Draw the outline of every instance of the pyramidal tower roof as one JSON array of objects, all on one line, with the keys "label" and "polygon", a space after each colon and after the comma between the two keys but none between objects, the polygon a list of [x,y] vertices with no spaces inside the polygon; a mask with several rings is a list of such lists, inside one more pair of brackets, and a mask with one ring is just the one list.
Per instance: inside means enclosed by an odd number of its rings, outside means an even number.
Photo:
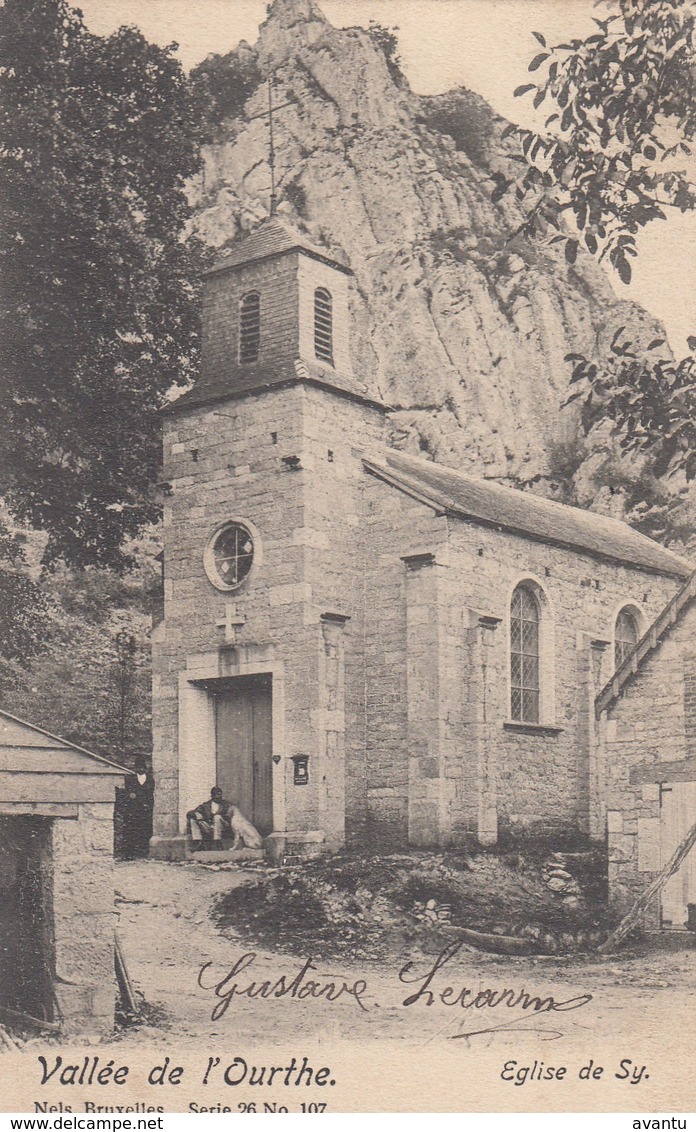
[{"label": "pyramidal tower roof", "polygon": [[[167,405],[165,412],[176,412],[221,400],[299,383],[322,386],[337,393],[385,409],[380,399],[353,375],[350,352],[349,277],[353,275],[340,252],[333,253],[316,245],[305,233],[284,218],[273,215],[260,222],[248,234],[236,239],[213,267],[207,271],[203,305],[203,346],[200,374],[193,387]],[[241,300],[245,289],[253,284],[259,294],[257,321],[257,343],[254,358],[240,359]],[[317,281],[330,286],[332,355],[329,359],[318,354],[315,342],[316,294]],[[274,285],[275,263],[284,256],[292,262],[278,265],[279,278],[283,278],[283,301],[279,302]],[[251,268],[258,269],[238,278],[237,273]],[[315,260],[311,269],[301,259]]]},{"label": "pyramidal tower roof", "polygon": [[245,236],[235,242],[205,274],[212,275],[291,252],[298,251],[350,275],[352,271],[340,257],[321,248],[310,241],[308,237],[287,221],[273,216],[264,220]]}]

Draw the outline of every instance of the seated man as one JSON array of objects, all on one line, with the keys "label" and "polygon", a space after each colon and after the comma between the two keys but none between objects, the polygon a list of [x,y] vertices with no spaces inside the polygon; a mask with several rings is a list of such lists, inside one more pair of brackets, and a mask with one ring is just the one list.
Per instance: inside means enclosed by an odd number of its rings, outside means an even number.
[{"label": "seated man", "polygon": [[234,810],[234,806],[223,798],[222,790],[217,786],[212,788],[210,799],[187,813],[191,838],[193,842],[192,849],[202,849],[204,841],[212,841],[215,848],[222,848],[223,837],[231,832],[231,821]]},{"label": "seated man", "polygon": [[212,787],[210,799],[187,813],[193,850],[202,850],[205,841],[211,842],[214,848],[222,848],[223,837],[232,835],[233,841],[232,849],[238,849],[242,844],[252,848],[262,848],[262,837],[252,824],[243,814],[240,809],[224,799],[220,787]]}]

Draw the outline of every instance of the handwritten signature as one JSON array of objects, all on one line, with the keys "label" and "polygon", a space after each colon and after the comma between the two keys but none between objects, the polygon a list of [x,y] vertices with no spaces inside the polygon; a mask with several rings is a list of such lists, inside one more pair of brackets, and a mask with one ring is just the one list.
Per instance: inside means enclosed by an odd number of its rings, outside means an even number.
[{"label": "handwritten signature", "polygon": [[[588,993],[557,1001],[552,995],[543,995],[520,988],[494,987],[479,989],[462,986],[458,988],[448,985],[440,989],[435,978],[442,970],[463,948],[463,943],[455,942],[442,950],[431,967],[424,975],[412,974],[414,962],[407,962],[399,972],[399,982],[407,984],[418,984],[418,988],[403,1001],[402,1006],[409,1007],[421,1002],[429,1008],[437,1003],[443,1006],[465,1010],[495,1010],[499,1008],[518,1009],[522,1012],[518,1017],[509,1018],[495,1025],[479,1029],[463,1030],[460,1023],[460,1032],[452,1035],[452,1039],[465,1038],[520,1029],[529,1030],[528,1020],[544,1014],[574,1011],[588,1005],[593,996]],[[534,1026],[535,1031],[551,1038],[563,1036],[559,1030]]]},{"label": "handwritten signature", "polygon": [[317,970],[311,959],[307,959],[294,977],[289,980],[284,974],[274,980],[270,979],[262,981],[240,982],[238,977],[255,963],[257,957],[256,953],[250,952],[241,956],[226,975],[221,980],[205,985],[204,975],[214,965],[209,962],[202,966],[198,975],[198,985],[205,990],[213,991],[218,1000],[212,1010],[211,1019],[216,1021],[225,1014],[235,996],[253,998],[287,998],[300,1001],[309,998],[322,998],[333,1003],[345,996],[352,999],[361,1010],[368,1012],[370,1008],[366,1003],[367,981],[363,979],[350,980],[343,977],[328,977],[327,981],[310,978],[309,973]]},{"label": "handwritten signature", "polygon": [[[413,961],[406,962],[398,972],[398,983],[413,988],[400,1004],[403,1008],[441,1006],[455,1010],[473,1011],[516,1010],[518,1015],[502,1019],[487,1027],[463,1030],[459,1019],[460,1032],[450,1036],[454,1039],[528,1028],[527,1023],[540,1015],[564,1013],[586,1007],[593,997],[587,993],[561,1000],[519,987],[478,987],[442,985],[442,972],[462,950],[463,944],[457,941],[444,948],[425,971],[418,972]],[[252,969],[257,960],[256,952],[247,952],[239,957],[230,969],[219,978],[212,972],[213,962],[204,963],[198,974],[198,984],[202,989],[213,993],[215,1000],[210,1019],[216,1021],[225,1015],[235,997],[251,999],[287,999],[294,1001],[321,999],[332,1004],[344,999],[366,1014],[376,1009],[378,1004],[369,990],[367,979],[349,976],[317,974],[318,969],[311,958],[305,959],[295,974],[262,979],[253,977]],[[550,1028],[532,1027],[548,1037],[561,1037],[560,1031]]]}]

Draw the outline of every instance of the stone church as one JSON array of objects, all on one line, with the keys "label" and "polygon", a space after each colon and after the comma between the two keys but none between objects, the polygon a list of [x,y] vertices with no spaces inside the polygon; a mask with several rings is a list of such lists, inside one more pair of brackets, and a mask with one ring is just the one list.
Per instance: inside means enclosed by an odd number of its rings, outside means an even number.
[{"label": "stone church", "polygon": [[184,854],[186,812],[205,799],[216,782],[256,825],[273,857],[331,851],[347,845],[445,846],[575,830],[603,840],[607,821],[606,750],[595,741],[595,699],[691,573],[689,563],[620,522],[477,478],[389,447],[389,408],[353,368],[350,312],[353,277],[345,263],[277,218],[270,218],[237,242],[205,279],[202,369],[196,385],[169,406],[164,419],[164,477],[169,485],[164,531],[165,616],[154,635],[154,769],[158,785],[152,853],[167,858]]}]

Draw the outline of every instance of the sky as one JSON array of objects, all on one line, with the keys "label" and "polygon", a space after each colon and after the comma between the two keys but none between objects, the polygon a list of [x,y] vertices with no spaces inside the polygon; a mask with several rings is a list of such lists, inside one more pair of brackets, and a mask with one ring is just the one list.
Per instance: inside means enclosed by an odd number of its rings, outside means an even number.
[{"label": "sky", "polygon": [[[576,36],[583,38],[594,30],[593,19],[605,13],[593,0],[318,0],[326,16],[335,26],[368,25],[371,19],[397,28],[402,66],[415,92],[432,95],[462,85],[481,94],[501,115],[526,125],[540,125],[527,99],[514,99],[513,90],[530,79],[526,66],[539,47],[531,32],[538,31],[555,43]],[[91,31],[105,36],[123,24],[136,24],[147,38],[162,45],[178,42],[178,55],[187,70],[211,53],[225,54],[242,39],[254,43],[260,23],[266,18],[266,0],[76,0]],[[686,335],[696,334],[696,214],[674,214],[665,222],[655,222],[641,233],[632,284],[627,288],[607,271],[618,297],[637,300],[665,323],[673,349],[680,355],[686,350]]]}]

